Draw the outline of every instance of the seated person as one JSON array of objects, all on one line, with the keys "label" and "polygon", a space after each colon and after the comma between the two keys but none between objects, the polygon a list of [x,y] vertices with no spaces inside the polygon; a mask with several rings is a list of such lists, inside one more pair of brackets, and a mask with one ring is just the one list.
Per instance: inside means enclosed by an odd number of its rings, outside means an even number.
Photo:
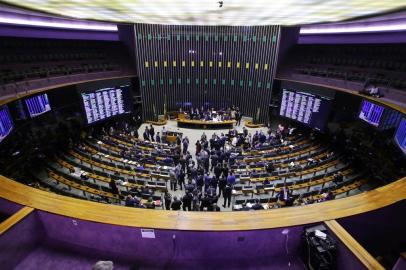
[{"label": "seated person", "polygon": [[290,191],[288,186],[285,185],[283,188],[281,188],[277,196],[278,200],[278,204],[281,206],[286,206],[291,204],[291,191]]},{"label": "seated person", "polygon": [[343,176],[341,172],[338,172],[334,174],[333,177],[334,177],[333,179],[333,183],[337,184],[343,182]]},{"label": "seated person", "polygon": [[259,199],[256,199],[255,202],[254,206],[253,204],[251,208],[254,210],[262,210],[265,208],[260,204]]}]

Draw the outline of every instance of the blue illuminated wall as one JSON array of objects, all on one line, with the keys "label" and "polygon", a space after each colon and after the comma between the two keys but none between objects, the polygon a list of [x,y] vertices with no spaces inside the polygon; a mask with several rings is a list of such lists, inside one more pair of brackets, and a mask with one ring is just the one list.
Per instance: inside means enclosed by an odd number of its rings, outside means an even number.
[{"label": "blue illuminated wall", "polygon": [[260,120],[265,121],[268,116],[268,108],[271,96],[272,85],[275,74],[280,28],[280,26],[231,27],[147,25],[143,24],[135,24],[135,41],[137,65],[143,102],[143,115],[145,119],[153,119],[156,115],[163,114],[165,101],[167,110],[178,110],[178,104],[191,103],[193,107],[201,106],[205,104],[218,108],[234,104],[240,108],[244,115],[255,116],[260,107]]},{"label": "blue illuminated wall", "polygon": [[402,151],[406,154],[406,118],[403,118],[400,123],[395,135],[395,140],[396,142],[399,146]]},{"label": "blue illuminated wall", "polygon": [[47,94],[43,94],[28,98],[25,100],[27,107],[29,113],[31,118],[42,114],[51,110],[51,109]]},{"label": "blue illuminated wall", "polygon": [[13,124],[11,116],[9,111],[7,105],[0,107],[0,142],[10,133],[13,127]]},{"label": "blue illuminated wall", "polygon": [[365,100],[363,100],[361,105],[361,109],[359,114],[359,118],[365,121],[374,126],[378,127],[382,116],[384,111],[384,107],[370,102]]}]

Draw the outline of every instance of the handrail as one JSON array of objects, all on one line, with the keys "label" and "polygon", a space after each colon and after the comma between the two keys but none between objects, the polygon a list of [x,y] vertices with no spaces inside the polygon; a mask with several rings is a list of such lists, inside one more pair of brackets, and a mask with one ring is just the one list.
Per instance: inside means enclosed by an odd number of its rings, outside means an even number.
[{"label": "handrail", "polygon": [[370,254],[339,224],[336,220],[330,220],[324,222],[329,228],[348,248],[362,263],[368,269],[381,270],[386,269]]},{"label": "handrail", "polygon": [[18,211],[11,216],[0,224],[0,236],[20,221],[32,212],[34,211],[34,208],[28,207],[24,207]]},{"label": "handrail", "polygon": [[76,199],[44,191],[27,186],[0,175],[0,197],[10,201],[40,210],[68,217],[109,224],[134,227],[181,230],[208,231],[230,231],[264,229],[301,225],[346,217],[378,209],[406,199],[406,177],[385,186],[366,192],[346,198],[310,205],[261,211],[237,212],[186,212],[140,209],[104,204]]}]

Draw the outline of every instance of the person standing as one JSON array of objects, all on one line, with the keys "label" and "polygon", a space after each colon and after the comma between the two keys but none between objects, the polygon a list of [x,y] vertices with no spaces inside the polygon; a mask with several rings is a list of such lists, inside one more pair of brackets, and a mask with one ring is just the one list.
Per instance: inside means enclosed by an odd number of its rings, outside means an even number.
[{"label": "person standing", "polygon": [[172,195],[167,191],[166,190],[164,197],[165,208],[166,210],[170,210],[170,208],[172,200]]},{"label": "person standing", "polygon": [[143,132],[143,137],[144,141],[149,141],[149,131],[148,127],[146,127],[144,133]]},{"label": "person standing", "polygon": [[189,211],[193,210],[192,209],[192,203],[193,195],[191,193],[187,193],[183,196],[182,200],[183,204],[183,210],[186,211],[186,209]]},{"label": "person standing", "polygon": [[158,131],[155,139],[157,143],[161,143],[160,132],[159,133]]},{"label": "person standing", "polygon": [[232,188],[230,184],[228,183],[225,187],[223,193],[224,203],[223,201],[223,206],[225,209],[227,204],[228,206],[226,207],[230,207],[231,202]]},{"label": "person standing", "polygon": [[182,140],[183,148],[183,155],[186,155],[187,151],[188,151],[189,141],[188,137],[187,136]]},{"label": "person standing", "polygon": [[196,155],[197,157],[200,153],[202,147],[200,142],[198,139],[195,145],[196,145]]},{"label": "person standing", "polygon": [[155,132],[153,127],[151,123],[149,130],[149,135],[151,139],[152,143],[153,142],[155,141],[154,136],[155,136]]}]

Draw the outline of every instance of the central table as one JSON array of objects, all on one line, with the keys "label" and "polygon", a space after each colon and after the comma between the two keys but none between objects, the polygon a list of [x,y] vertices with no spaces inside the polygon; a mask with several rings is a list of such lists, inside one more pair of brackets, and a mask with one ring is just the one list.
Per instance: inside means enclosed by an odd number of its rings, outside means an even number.
[{"label": "central table", "polygon": [[232,129],[234,124],[237,122],[234,120],[228,120],[215,122],[215,121],[192,120],[189,119],[177,119],[178,127],[194,128],[207,129]]}]

